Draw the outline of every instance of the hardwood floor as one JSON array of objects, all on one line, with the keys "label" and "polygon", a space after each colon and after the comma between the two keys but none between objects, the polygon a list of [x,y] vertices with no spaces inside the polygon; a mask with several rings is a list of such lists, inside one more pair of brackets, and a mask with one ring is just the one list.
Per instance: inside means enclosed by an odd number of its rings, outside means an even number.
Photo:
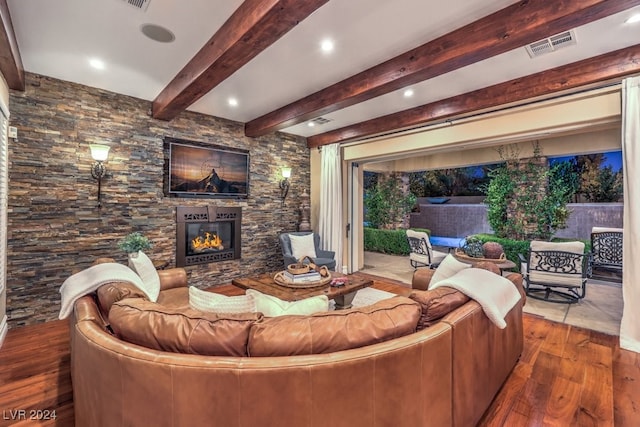
[{"label": "hardwood floor", "polygon": [[[481,421],[479,426],[635,426],[640,425],[640,354],[619,349],[617,337],[545,320],[533,315],[524,315],[525,342],[522,357]],[[5,342],[0,350],[0,426],[74,426],[73,403],[70,375],[68,321],[53,321],[47,323],[9,330]],[[405,295],[411,291],[403,283],[362,274],[373,279],[375,288]],[[231,285],[222,285],[216,291],[230,295],[244,292]],[[50,415],[55,411],[55,419],[35,419]]]}]

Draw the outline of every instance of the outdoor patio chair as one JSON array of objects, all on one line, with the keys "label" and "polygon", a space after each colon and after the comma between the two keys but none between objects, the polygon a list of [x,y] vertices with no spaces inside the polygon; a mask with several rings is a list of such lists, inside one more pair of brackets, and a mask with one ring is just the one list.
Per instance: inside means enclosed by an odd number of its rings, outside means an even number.
[{"label": "outdoor patio chair", "polygon": [[422,267],[436,268],[447,255],[448,254],[433,249],[429,239],[429,235],[425,232],[420,232],[409,229],[406,231],[406,235],[410,248],[410,264],[415,269]]},{"label": "outdoor patio chair", "polygon": [[533,298],[556,303],[575,303],[586,296],[586,284],[588,275],[590,255],[584,253],[584,243],[579,241],[567,242],[548,242],[535,240],[530,242],[530,249],[527,257],[519,254],[522,265],[521,271],[524,277],[526,294]]},{"label": "outdoor patio chair", "polygon": [[602,269],[622,273],[623,248],[623,233],[621,228],[615,228],[593,227],[591,234],[591,265],[592,269]]}]

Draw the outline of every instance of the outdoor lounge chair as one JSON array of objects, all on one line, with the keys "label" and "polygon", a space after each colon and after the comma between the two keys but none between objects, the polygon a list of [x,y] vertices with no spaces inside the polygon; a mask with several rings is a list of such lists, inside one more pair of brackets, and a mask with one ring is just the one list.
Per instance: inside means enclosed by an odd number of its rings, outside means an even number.
[{"label": "outdoor lounge chair", "polygon": [[406,232],[407,240],[411,249],[410,256],[410,263],[413,268],[423,267],[436,268],[439,264],[448,254],[433,249],[429,239],[429,235],[425,232],[420,232],[409,229]]},{"label": "outdoor lounge chair", "polygon": [[524,277],[526,294],[533,298],[556,303],[575,303],[586,296],[586,284],[589,266],[589,254],[584,254],[584,243],[579,241],[567,242],[548,242],[535,240],[530,242],[530,249],[527,257],[519,254],[522,264],[522,272]]},{"label": "outdoor lounge chair", "polygon": [[618,273],[622,273],[623,245],[623,233],[621,228],[613,228],[593,227],[591,234],[591,265],[592,269],[601,269],[611,271]]}]

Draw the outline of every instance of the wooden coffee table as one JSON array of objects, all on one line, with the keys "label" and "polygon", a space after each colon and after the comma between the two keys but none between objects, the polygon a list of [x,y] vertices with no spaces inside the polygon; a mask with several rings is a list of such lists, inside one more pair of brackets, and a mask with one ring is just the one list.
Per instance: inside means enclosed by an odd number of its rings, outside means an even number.
[{"label": "wooden coffee table", "polygon": [[328,285],[310,288],[290,288],[276,283],[273,279],[274,273],[268,273],[259,275],[240,278],[232,280],[232,284],[243,289],[253,289],[266,294],[271,295],[286,301],[297,301],[310,297],[320,295],[325,295],[330,299],[335,300],[335,309],[346,309],[351,308],[353,299],[357,291],[366,287],[372,286],[373,281],[371,280],[335,272],[331,272],[332,278],[347,277],[349,282],[341,287],[335,287]]}]

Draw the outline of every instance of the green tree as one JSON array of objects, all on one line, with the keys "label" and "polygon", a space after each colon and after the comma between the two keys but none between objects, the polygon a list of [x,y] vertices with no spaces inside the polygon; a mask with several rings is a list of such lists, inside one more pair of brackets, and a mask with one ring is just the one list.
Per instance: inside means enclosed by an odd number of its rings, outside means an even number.
[{"label": "green tree", "polygon": [[580,191],[589,202],[614,202],[619,200],[623,194],[623,177],[621,171],[615,172],[611,166],[602,166],[607,157],[601,154],[579,157],[585,157],[582,161],[582,168],[580,178]]},{"label": "green tree", "polygon": [[416,196],[411,193],[407,195],[402,192],[397,178],[392,176],[387,179],[378,181],[374,187],[365,191],[364,201],[365,213],[365,220],[374,228],[389,228],[403,220],[404,216],[408,214],[416,203]]}]

